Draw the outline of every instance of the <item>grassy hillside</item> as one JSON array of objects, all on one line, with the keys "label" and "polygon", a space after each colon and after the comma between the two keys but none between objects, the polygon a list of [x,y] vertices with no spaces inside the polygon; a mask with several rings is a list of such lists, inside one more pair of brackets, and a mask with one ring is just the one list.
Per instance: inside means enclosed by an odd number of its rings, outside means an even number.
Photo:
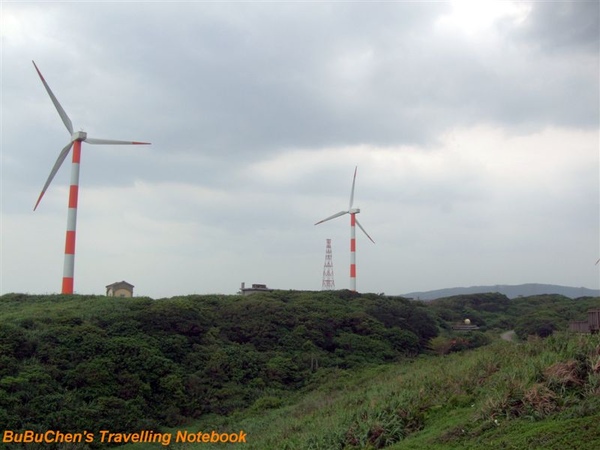
[{"label": "grassy hillside", "polygon": [[[423,356],[414,361],[354,371],[333,370],[324,375],[324,383],[293,400],[287,405],[268,410],[263,407],[252,409],[227,418],[209,417],[187,428],[191,432],[215,430],[222,432],[236,432],[240,429],[247,433],[247,443],[243,448],[264,450],[277,449],[365,449],[416,450],[481,449],[592,450],[600,447],[600,336],[582,336],[559,333],[546,339],[536,339],[518,344],[499,340],[486,347],[444,356]],[[235,448],[235,445],[185,444],[174,443],[172,449],[217,448]],[[136,444],[122,447],[126,450],[156,449],[161,446]]]},{"label": "grassy hillside", "polygon": [[192,296],[158,300],[144,298],[122,299],[88,296],[31,296],[15,294],[0,297],[0,421],[7,429],[44,431],[50,428],[68,431],[109,429],[116,432],[181,425],[208,414],[226,415],[249,406],[261,398],[282,397],[309,384],[323,369],[348,368],[401,360],[424,351],[430,339],[438,334],[436,321],[423,306],[401,299],[339,291],[327,293],[277,292],[249,297],[235,296]]},{"label": "grassy hillside", "polygon": [[[597,297],[573,300],[557,295],[511,300],[499,294],[480,294],[444,299],[428,304],[374,294],[358,294],[347,291],[325,292],[278,291],[250,296],[189,296],[155,300],[144,298],[123,299],[98,296],[32,296],[12,293],[0,297],[0,423],[5,430],[44,432],[48,430],[128,433],[144,430],[246,430],[254,448],[377,448],[426,439],[430,445],[460,446],[500,432],[501,418],[534,427],[553,416],[579,427],[598,396],[596,338],[559,337],[512,346],[499,342],[498,331],[515,328],[522,337],[531,334],[546,335],[565,328],[569,318],[583,319],[587,308],[599,305]],[[450,323],[468,317],[484,331],[463,335],[452,331]],[[6,448],[63,449],[67,444],[11,444]],[[70,449],[98,448],[97,440],[88,444],[69,444]],[[472,354],[464,351],[492,342],[491,346]],[[565,417],[578,404],[583,405],[574,417]],[[551,370],[572,378],[567,383]],[[537,396],[544,400],[539,411],[535,405]],[[496,396],[483,396],[489,388]],[[142,450],[145,444],[133,445]]]}]

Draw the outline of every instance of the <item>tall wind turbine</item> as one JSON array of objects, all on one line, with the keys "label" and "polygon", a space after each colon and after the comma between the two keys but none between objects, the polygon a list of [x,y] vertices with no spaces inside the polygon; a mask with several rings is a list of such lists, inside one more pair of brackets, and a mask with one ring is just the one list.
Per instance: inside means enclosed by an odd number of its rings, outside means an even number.
[{"label": "tall wind turbine", "polygon": [[72,294],[74,287],[74,264],[76,233],[76,223],[78,196],[81,149],[81,143],[115,145],[146,145],[150,143],[141,142],[89,138],[85,132],[81,131],[74,132],[72,122],[60,104],[42,75],[36,64],[32,61],[35,68],[47,92],[71,136],[70,141],[61,151],[55,163],[34,207],[34,212],[50,184],[73,146],[69,197],[66,238],[63,270],[62,289],[62,294]]},{"label": "tall wind turbine", "polygon": [[360,213],[360,208],[353,208],[354,190],[357,171],[357,167],[355,167],[350,199],[348,210],[344,210],[339,212],[316,223],[315,225],[317,225],[327,221],[341,216],[346,214],[350,214],[351,235],[350,244],[351,259],[350,268],[350,286],[351,291],[356,291],[356,249],[355,224],[359,227],[373,244],[375,243],[358,221],[356,218],[356,214]]}]

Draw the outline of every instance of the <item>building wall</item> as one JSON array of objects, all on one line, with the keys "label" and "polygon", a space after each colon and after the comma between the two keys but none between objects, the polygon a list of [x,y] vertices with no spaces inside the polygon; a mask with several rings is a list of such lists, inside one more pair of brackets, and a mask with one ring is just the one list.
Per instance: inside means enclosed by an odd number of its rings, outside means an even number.
[{"label": "building wall", "polygon": [[590,330],[599,330],[600,328],[600,309],[593,309],[588,311],[588,322]]},{"label": "building wall", "polygon": [[129,289],[121,288],[116,290],[110,289],[109,288],[108,295],[111,297],[130,297],[133,295],[131,291]]},{"label": "building wall", "polygon": [[126,289],[122,288],[121,288],[114,291],[113,296],[118,297],[132,297],[132,292]]},{"label": "building wall", "polygon": [[589,326],[587,321],[574,321],[569,323],[569,330],[572,331],[580,333],[587,333],[590,331]]}]

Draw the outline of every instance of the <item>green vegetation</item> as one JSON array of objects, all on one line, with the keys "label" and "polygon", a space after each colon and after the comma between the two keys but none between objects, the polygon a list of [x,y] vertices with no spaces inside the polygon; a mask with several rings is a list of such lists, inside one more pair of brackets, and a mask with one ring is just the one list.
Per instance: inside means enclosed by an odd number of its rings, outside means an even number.
[{"label": "green vegetation", "polygon": [[503,295],[495,293],[463,295],[434,300],[428,303],[431,313],[445,321],[440,324],[444,328],[448,323],[459,321],[468,317],[474,325],[480,326],[482,330],[505,330],[514,329],[521,339],[526,339],[528,335],[548,336],[555,330],[564,330],[568,328],[568,322],[575,320],[586,320],[586,310],[599,307],[599,301],[597,297],[583,297],[575,300],[559,295],[543,295],[519,298],[510,300]]},{"label": "green vegetation", "polygon": [[[186,429],[193,432],[217,429],[222,432],[235,432],[241,429],[247,433],[248,441],[244,448],[260,450],[293,449],[337,450],[368,449],[413,450],[482,449],[496,450],[513,449],[560,450],[565,449],[590,450],[600,448],[600,335],[575,335],[562,332],[543,340],[538,338],[519,344],[498,340],[487,346],[470,351],[443,356],[422,356],[408,363],[365,368],[355,371],[334,369],[325,372],[323,382],[279,407],[252,409],[226,417],[205,417]],[[233,444],[175,444],[171,448],[178,450],[201,448],[237,448]],[[123,450],[143,450],[158,449],[161,445],[126,445]]]},{"label": "green vegetation", "polygon": [[251,296],[189,296],[154,301],[146,298],[127,299],[81,296],[29,296],[17,294],[4,295],[0,300],[2,315],[0,326],[0,421],[7,429],[60,430],[105,429],[124,431],[180,425],[208,414],[225,415],[250,406],[261,398],[277,398],[308,384],[318,369],[337,368],[346,369],[362,365],[397,361],[424,351],[428,341],[437,334],[437,327],[424,306],[407,300],[339,291],[334,293],[277,292]]},{"label": "green vegetation", "polygon": [[[396,297],[348,292],[305,292],[278,291],[250,296],[189,296],[155,300],[147,298],[124,299],[95,296],[33,296],[12,293],[0,297],[0,422],[5,430],[80,432],[106,430],[129,433],[141,430],[247,431],[249,448],[347,449],[370,448],[475,448],[483,442],[492,448],[571,448],[557,445],[565,439],[557,425],[584,428],[598,413],[600,389],[600,348],[597,335],[582,337],[553,333],[546,339],[516,344],[499,341],[498,332],[514,328],[521,337],[531,334],[545,335],[549,322],[553,330],[565,329],[567,321],[584,319],[586,309],[598,306],[598,299],[546,296],[509,300],[500,294],[482,294],[454,297],[425,304]],[[99,443],[84,444],[8,444],[8,448],[82,449],[99,447]],[[467,317],[481,329],[469,334],[453,332],[450,325]],[[129,449],[165,448],[159,444],[129,444]],[[592,426],[585,442],[599,442]],[[192,448],[203,444],[171,444],[171,448]],[[550,447],[532,445],[544,435]]]}]

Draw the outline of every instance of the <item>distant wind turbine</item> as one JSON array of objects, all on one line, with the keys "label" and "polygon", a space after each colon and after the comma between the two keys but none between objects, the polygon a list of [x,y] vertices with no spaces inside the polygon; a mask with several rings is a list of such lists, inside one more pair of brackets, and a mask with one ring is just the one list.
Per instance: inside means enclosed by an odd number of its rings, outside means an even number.
[{"label": "distant wind turbine", "polygon": [[74,132],[71,120],[54,95],[35,63],[32,61],[35,68],[43,84],[64,124],[71,135],[70,141],[61,151],[39,196],[34,208],[36,210],[44,194],[73,146],[73,150],[69,196],[67,225],[62,286],[62,294],[72,294],[74,286],[74,264],[76,233],[76,224],[81,148],[81,143],[85,141],[89,144],[124,145],[146,145],[150,143],[142,142],[88,138],[86,133],[82,131]]},{"label": "distant wind turbine", "polygon": [[356,218],[356,214],[360,213],[360,208],[353,208],[354,193],[356,176],[357,172],[357,167],[355,167],[350,199],[348,210],[344,210],[339,212],[316,223],[315,225],[317,225],[327,221],[341,216],[346,214],[350,214],[351,235],[350,244],[351,259],[350,268],[350,286],[351,291],[356,291],[356,249],[355,226],[356,224],[369,239],[373,243],[375,243],[366,231],[361,225]]}]

